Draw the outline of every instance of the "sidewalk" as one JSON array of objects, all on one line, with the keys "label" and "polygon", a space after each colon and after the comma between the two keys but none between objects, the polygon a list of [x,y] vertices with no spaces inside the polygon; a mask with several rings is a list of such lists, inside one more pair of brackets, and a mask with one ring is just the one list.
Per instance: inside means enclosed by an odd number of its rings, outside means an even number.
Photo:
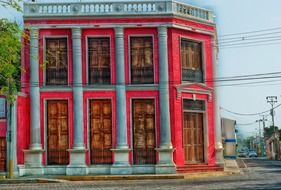
[{"label": "sidewalk", "polygon": [[[227,172],[234,174],[241,174],[241,171],[239,166],[237,162],[238,161],[240,163],[238,160],[237,158],[237,160],[233,159],[225,159],[225,164],[224,171]],[[242,160],[241,161],[244,163]]]},{"label": "sidewalk", "polygon": [[177,174],[173,174],[161,175],[157,174],[145,175],[111,175],[89,176],[53,176],[55,175],[49,176],[33,176],[21,177],[10,179],[1,179],[0,177],[0,184],[9,184],[30,183],[62,183],[74,181],[92,181],[125,180],[163,180],[172,179],[193,180],[206,178],[213,177],[220,177],[227,176],[236,175],[239,173],[230,172],[229,170],[227,171],[205,172]]}]

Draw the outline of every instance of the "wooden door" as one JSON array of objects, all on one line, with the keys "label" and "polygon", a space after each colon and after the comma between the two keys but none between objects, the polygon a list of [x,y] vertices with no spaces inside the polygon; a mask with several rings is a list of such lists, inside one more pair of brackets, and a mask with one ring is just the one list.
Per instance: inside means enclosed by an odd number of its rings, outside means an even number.
[{"label": "wooden door", "polygon": [[6,149],[6,139],[5,137],[1,137],[0,140],[0,172],[5,172],[6,170],[6,154],[7,156]]},{"label": "wooden door", "polygon": [[155,164],[156,162],[156,154],[155,150],[156,146],[155,135],[155,111],[154,100],[133,100],[133,152],[133,156],[134,164]]},{"label": "wooden door", "polygon": [[204,150],[203,129],[203,113],[198,113],[184,112],[184,119],[183,140],[184,152],[185,158],[185,162],[186,164],[199,163],[203,163],[204,161]]},{"label": "wooden door", "polygon": [[48,112],[48,117],[47,122],[48,126],[47,139],[47,160],[49,165],[64,165],[68,164],[69,160],[69,158],[67,149],[69,149],[69,145],[68,124],[68,102],[63,100],[55,101],[52,100],[47,102]]},{"label": "wooden door", "polygon": [[90,105],[90,139],[91,163],[94,164],[112,164],[112,150],[111,152],[112,146],[112,115],[111,100],[91,100]]}]

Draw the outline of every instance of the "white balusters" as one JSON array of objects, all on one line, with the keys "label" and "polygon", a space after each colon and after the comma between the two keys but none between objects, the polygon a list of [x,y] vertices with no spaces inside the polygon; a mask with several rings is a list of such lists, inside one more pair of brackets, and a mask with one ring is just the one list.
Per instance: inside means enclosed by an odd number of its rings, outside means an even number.
[{"label": "white balusters", "polygon": [[178,14],[184,17],[190,17],[208,21],[213,22],[212,18],[212,14],[210,11],[174,1],[167,0],[149,1],[138,0],[126,1],[113,1],[109,0],[106,2],[101,2],[98,0],[94,0],[90,2],[61,2],[57,3],[54,1],[51,3],[24,3],[24,14],[28,16],[53,15],[57,16],[74,15],[78,13],[82,15],[93,15],[91,16],[100,15],[118,15],[122,14],[126,15],[135,14],[150,14],[152,15],[157,14],[161,15],[162,12],[164,14],[169,13]]}]

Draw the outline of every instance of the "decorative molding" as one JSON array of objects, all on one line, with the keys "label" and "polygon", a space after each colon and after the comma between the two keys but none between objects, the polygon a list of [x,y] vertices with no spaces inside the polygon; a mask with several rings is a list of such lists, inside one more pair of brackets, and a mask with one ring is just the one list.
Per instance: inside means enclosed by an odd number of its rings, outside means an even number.
[{"label": "decorative molding", "polygon": [[213,12],[202,8],[195,7],[187,4],[178,2],[174,0],[138,0],[128,1],[130,0],[116,1],[111,0],[104,2],[93,0],[95,1],[81,2],[54,2],[33,2],[29,1],[24,3],[24,18],[48,17],[52,17],[87,16],[102,17],[123,16],[136,16],[143,17],[144,15],[153,16],[162,16],[166,15],[177,16],[189,19],[192,19],[204,22],[213,23]]},{"label": "decorative molding", "polygon": [[[197,83],[184,83],[186,84],[182,84],[178,85],[175,87],[177,91],[177,99],[180,100],[182,92],[189,93],[191,93],[194,100],[195,99],[196,101],[196,95],[199,94],[208,95],[208,102],[212,101],[213,97],[213,95],[214,89],[207,86],[203,84]],[[199,87],[199,89],[194,88],[194,86]]]}]

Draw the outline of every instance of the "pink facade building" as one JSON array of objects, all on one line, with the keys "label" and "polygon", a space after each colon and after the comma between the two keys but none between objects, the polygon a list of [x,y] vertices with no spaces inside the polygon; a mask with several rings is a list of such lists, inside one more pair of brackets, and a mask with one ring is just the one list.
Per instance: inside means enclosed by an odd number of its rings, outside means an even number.
[{"label": "pink facade building", "polygon": [[25,69],[21,79],[21,94],[17,100],[17,114],[16,170],[20,176],[34,174],[46,175],[53,174],[73,175],[114,174],[168,173],[216,170],[222,169],[216,156],[216,150],[220,140],[216,136],[216,119],[215,93],[213,80],[215,65],[216,28],[211,11],[170,0],[138,1],[111,1],[105,2],[91,1],[59,3],[54,1],[42,2],[38,1],[24,2],[24,17],[25,31],[28,37],[22,40],[22,65]]}]

